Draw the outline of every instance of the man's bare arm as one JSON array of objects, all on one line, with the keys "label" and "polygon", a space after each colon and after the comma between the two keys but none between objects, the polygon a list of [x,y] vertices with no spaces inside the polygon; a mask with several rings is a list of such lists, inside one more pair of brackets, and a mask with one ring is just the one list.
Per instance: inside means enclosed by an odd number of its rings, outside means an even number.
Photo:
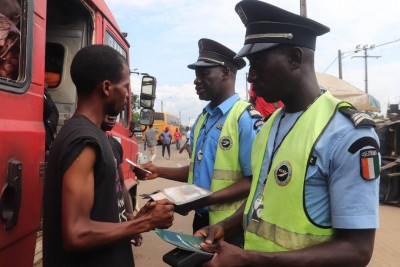
[{"label": "man's bare arm", "polygon": [[91,220],[90,215],[94,200],[94,173],[93,169],[96,158],[95,148],[87,146],[75,160],[64,174],[62,186],[62,235],[64,248],[67,250],[78,250],[87,249],[104,245],[111,243],[123,238],[130,238],[133,234],[145,232],[156,228],[167,228],[172,225],[173,217],[173,206],[171,202],[165,200],[149,205],[145,206],[144,215],[136,219],[127,222],[117,223],[100,222]]}]

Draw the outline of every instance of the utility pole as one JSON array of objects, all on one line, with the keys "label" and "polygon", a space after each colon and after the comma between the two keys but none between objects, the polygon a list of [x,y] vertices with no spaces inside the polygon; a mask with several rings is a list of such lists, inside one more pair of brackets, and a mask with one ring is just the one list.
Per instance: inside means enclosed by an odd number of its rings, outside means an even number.
[{"label": "utility pole", "polygon": [[300,0],[300,15],[304,17],[307,17],[307,7],[306,0]]},{"label": "utility pole", "polygon": [[364,50],[364,56],[353,56],[352,58],[356,57],[363,58],[364,58],[365,62],[365,91],[368,95],[368,63],[367,59],[370,58],[378,58],[382,56],[369,56],[368,54],[368,50],[371,50],[375,48],[375,45],[365,45],[361,47],[361,45],[358,45],[356,48],[356,53],[362,50]]},{"label": "utility pole", "polygon": [[339,72],[339,79],[343,79],[342,72],[342,53],[340,49],[338,51],[338,56]]}]

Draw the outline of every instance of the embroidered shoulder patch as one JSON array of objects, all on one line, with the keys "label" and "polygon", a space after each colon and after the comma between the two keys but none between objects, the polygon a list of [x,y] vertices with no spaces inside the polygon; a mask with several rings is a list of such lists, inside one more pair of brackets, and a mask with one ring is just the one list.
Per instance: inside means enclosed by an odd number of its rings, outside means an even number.
[{"label": "embroidered shoulder patch", "polygon": [[365,149],[360,151],[360,164],[361,176],[366,180],[373,180],[379,177],[380,172],[379,159],[379,153],[377,149],[372,148],[374,149]]},{"label": "embroidered shoulder patch", "polygon": [[264,123],[265,122],[261,119],[260,119],[256,121],[253,126],[254,130],[258,130],[260,126],[261,127]]},{"label": "embroidered shoulder patch", "polygon": [[351,120],[356,128],[360,127],[365,126],[375,127],[376,125],[374,121],[368,114],[349,107],[340,107],[339,110],[340,112]]},{"label": "embroidered shoulder patch", "polygon": [[253,105],[249,105],[247,108],[247,110],[252,118],[262,118],[262,116],[258,110],[257,111]]}]

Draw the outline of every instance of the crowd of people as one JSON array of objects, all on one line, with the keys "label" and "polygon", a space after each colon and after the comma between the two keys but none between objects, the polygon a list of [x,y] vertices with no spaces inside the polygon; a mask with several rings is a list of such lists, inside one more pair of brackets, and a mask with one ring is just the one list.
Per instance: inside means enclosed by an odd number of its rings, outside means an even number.
[{"label": "crowd of people", "polygon": [[[71,75],[77,89],[78,99],[76,113],[60,131],[50,149],[49,165],[44,198],[44,266],[134,266],[131,243],[138,245],[142,242],[140,233],[158,228],[167,228],[172,225],[175,212],[184,215],[194,209],[193,234],[205,238],[200,248],[215,255],[202,266],[366,266],[371,258],[374,244],[375,230],[378,226],[379,167],[380,162],[379,141],[374,129],[374,121],[347,102],[340,101],[318,86],[314,69],[314,57],[317,37],[330,31],[329,27],[258,0],[242,0],[234,8],[247,30],[243,48],[238,53],[214,40],[203,38],[198,41],[199,55],[195,62],[186,66],[195,72],[194,85],[199,99],[207,102],[191,129],[187,128],[187,143],[180,147],[181,136],[167,128],[161,134],[163,158],[167,149],[169,159],[171,139],[177,140],[177,150],[187,149],[191,163],[181,167],[163,167],[155,165],[156,134],[152,127],[146,132],[144,146],[151,151],[150,162],[141,166],[152,173],[134,169],[138,179],[147,180],[163,178],[195,185],[212,191],[212,195],[178,207],[168,200],[148,202],[135,216],[129,206],[121,175],[118,171],[122,152],[104,132],[112,126],[112,118],[122,111],[128,94],[129,76],[128,64],[117,51],[107,46],[95,45],[83,48],[72,61]],[[252,104],[242,100],[235,91],[236,72],[246,66],[245,56],[250,63],[248,78],[255,95],[275,106],[270,114],[262,115]]]}]

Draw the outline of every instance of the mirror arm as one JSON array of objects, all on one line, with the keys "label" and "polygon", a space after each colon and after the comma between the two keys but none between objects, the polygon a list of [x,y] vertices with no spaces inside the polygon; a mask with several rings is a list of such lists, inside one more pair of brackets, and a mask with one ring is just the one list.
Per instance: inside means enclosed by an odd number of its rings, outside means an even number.
[{"label": "mirror arm", "polygon": [[142,132],[146,131],[148,126],[146,124],[144,128],[145,129],[138,130],[134,130],[132,131],[131,129],[131,133],[129,137],[131,138],[134,134],[135,133]]}]

